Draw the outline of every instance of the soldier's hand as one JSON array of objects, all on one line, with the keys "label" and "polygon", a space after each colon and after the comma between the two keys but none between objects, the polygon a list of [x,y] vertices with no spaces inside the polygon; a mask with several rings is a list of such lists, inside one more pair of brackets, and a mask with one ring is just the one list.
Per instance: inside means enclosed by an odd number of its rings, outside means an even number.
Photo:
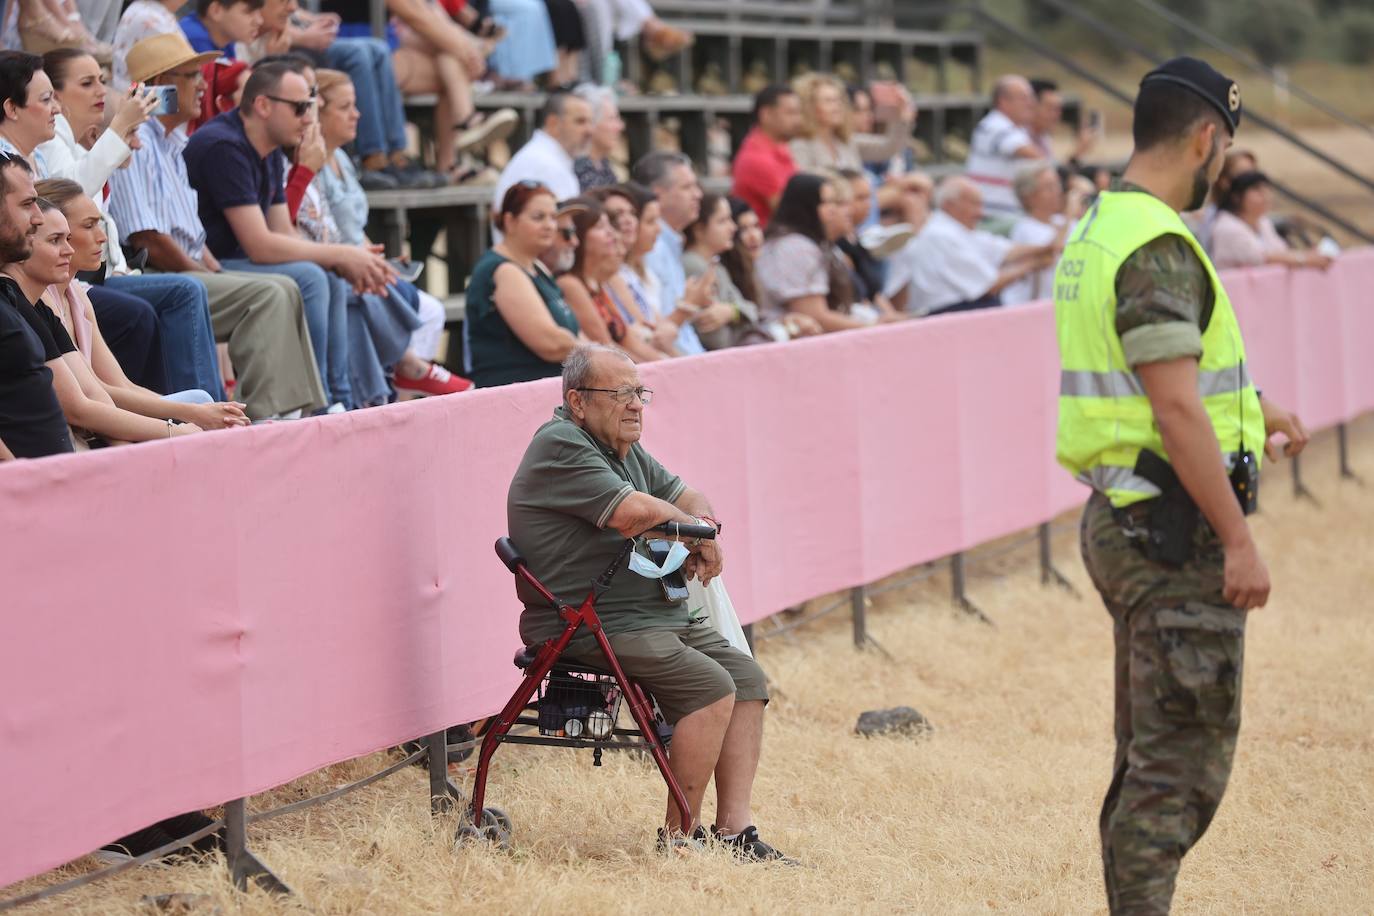
[{"label": "soldier's hand", "polygon": [[1252,539],[1243,544],[1225,550],[1223,597],[1234,607],[1246,611],[1261,608],[1266,604],[1271,587],[1268,569]]},{"label": "soldier's hand", "polygon": [[1263,414],[1266,434],[1265,453],[1270,460],[1278,460],[1278,450],[1270,438],[1277,434],[1283,435],[1287,440],[1283,447],[1283,455],[1290,457],[1298,455],[1306,446],[1310,437],[1300,419],[1294,414],[1262,398],[1260,401]]}]

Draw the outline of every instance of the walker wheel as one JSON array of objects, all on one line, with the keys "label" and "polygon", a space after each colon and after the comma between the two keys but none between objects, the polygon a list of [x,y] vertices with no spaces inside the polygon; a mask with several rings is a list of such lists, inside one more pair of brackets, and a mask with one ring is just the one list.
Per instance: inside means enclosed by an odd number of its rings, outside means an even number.
[{"label": "walker wheel", "polygon": [[478,828],[467,823],[458,829],[455,844],[461,845],[479,842],[485,842],[502,851],[507,851],[511,850],[510,835],[495,824],[488,824]]},{"label": "walker wheel", "polygon": [[493,826],[497,827],[508,836],[513,833],[513,823],[509,815],[500,808],[492,807],[483,808],[482,823],[484,827]]}]

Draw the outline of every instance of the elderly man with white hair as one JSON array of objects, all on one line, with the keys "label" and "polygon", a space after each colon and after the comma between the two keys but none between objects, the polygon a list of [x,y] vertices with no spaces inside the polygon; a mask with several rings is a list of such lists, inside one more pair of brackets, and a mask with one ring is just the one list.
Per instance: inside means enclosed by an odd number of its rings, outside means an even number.
[{"label": "elderly man with white hair", "polygon": [[978,185],[965,176],[951,176],[940,183],[934,194],[935,208],[919,233],[891,261],[884,291],[895,304],[916,315],[928,315],[1000,306],[999,293],[1010,284],[1036,270],[1052,265],[1059,249],[1057,244],[1024,245],[976,228],[983,215],[983,200]]},{"label": "elderly man with white hair", "polygon": [[[1013,180],[1013,189],[1024,211],[1023,215],[1012,228],[1009,237],[1012,242],[1028,245],[1053,245],[1056,249],[1061,248],[1067,235],[1081,214],[1085,197],[1081,187],[1067,195],[1057,168],[1047,159],[1021,166]],[[1055,267],[1052,263],[1008,285],[1001,295],[1002,305],[1009,306],[1044,300],[1052,298]]]},{"label": "elderly man with white hair", "polygon": [[982,191],[988,214],[992,217],[1017,217],[1021,211],[1012,189],[1012,180],[1017,170],[1026,160],[1043,158],[1043,153],[1030,132],[1036,115],[1037,99],[1027,78],[1017,75],[1007,75],[998,79],[994,85],[991,111],[977,124],[970,141],[970,149],[966,164],[967,175]]},{"label": "elderly man with white hair", "polygon": [[619,184],[622,180],[613,167],[611,157],[618,152],[626,126],[619,111],[615,92],[610,88],[588,83],[577,87],[573,93],[587,102],[591,110],[591,137],[587,153],[574,161],[574,169],[583,193]]}]

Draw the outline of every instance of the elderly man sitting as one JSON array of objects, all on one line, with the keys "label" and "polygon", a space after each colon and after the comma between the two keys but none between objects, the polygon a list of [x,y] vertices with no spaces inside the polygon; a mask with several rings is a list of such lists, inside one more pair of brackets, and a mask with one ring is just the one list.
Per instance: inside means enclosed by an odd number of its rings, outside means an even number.
[{"label": "elderly man sitting", "polygon": [[[1082,214],[1085,195],[1081,185],[1068,195],[1057,169],[1048,160],[1036,160],[1022,167],[1013,181],[1013,187],[1025,213],[1012,227],[1010,235],[1011,242],[1029,245],[1051,245],[1060,249],[1071,228]],[[1054,266],[1052,262],[1004,288],[1000,298],[1005,307],[1053,298]]]},{"label": "elderly man sitting", "polygon": [[1060,243],[1024,245],[976,228],[983,214],[982,195],[977,185],[966,177],[952,176],[940,183],[934,194],[935,208],[917,236],[892,258],[884,291],[895,304],[915,314],[935,314],[1000,306],[999,291],[1030,273],[1054,263]]},{"label": "elderly man sitting", "polygon": [[[715,524],[707,498],[662,467],[640,444],[645,407],[652,393],[642,386],[634,363],[618,348],[584,344],[568,355],[563,371],[563,404],[535,435],[512,482],[508,497],[509,533],[532,569],[557,596],[580,596],[627,539],[667,522]],[[651,692],[674,729],[669,764],[690,804],[693,822],[685,825],[670,796],[665,827],[659,831],[659,849],[697,848],[709,841],[728,845],[742,860],[786,860],[778,851],[760,839],[752,821],[751,794],[761,747],[764,706],[768,699],[764,674],[752,657],[734,648],[705,621],[692,621],[685,601],[668,599],[660,581],[623,570],[596,606],[605,632],[627,675]],[[539,596],[521,586],[520,635],[529,645],[557,637],[565,625]],[[696,543],[681,569],[705,583],[719,574],[723,562],[717,541]],[[585,665],[600,666],[603,659],[589,632],[581,631],[564,656]],[[718,807],[711,835],[700,824],[700,810],[706,786],[714,772]]]}]

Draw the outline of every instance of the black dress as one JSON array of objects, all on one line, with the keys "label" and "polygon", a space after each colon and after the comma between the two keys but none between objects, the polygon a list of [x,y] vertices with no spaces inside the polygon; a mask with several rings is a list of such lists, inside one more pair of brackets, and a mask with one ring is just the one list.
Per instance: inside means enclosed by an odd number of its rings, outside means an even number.
[{"label": "black dress", "polygon": [[587,43],[581,14],[573,0],[545,0],[557,48],[566,51],[581,51],[586,49]]}]

